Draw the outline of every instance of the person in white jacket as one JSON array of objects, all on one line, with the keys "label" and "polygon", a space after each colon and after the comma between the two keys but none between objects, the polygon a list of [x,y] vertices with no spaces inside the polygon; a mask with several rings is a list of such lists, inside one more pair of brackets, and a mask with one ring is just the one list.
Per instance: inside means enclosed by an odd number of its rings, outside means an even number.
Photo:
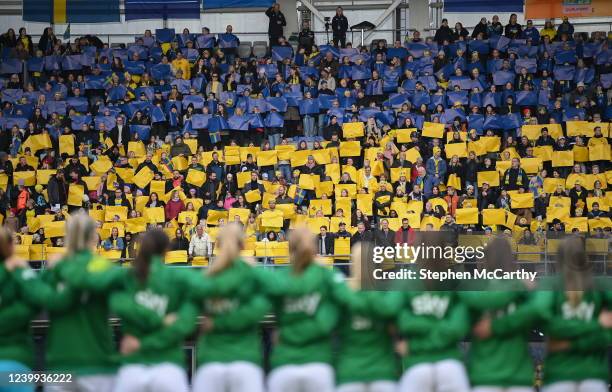
[{"label": "person in white jacket", "polygon": [[210,239],[208,235],[201,224],[196,227],[196,232],[192,236],[189,245],[189,250],[188,252],[190,257],[209,257],[212,253],[212,245]]}]

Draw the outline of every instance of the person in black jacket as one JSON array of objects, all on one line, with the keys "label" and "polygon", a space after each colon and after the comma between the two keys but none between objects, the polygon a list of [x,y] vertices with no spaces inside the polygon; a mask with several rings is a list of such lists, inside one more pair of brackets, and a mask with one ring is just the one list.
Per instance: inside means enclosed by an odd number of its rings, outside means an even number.
[{"label": "person in black jacket", "polygon": [[434,37],[434,41],[436,41],[439,45],[443,45],[445,41],[450,43],[453,39],[453,32],[449,26],[448,24],[448,20],[446,18],[442,20],[442,24],[436,31],[436,33]]},{"label": "person in black jacket", "polygon": [[475,27],[471,35],[472,38],[475,39],[480,35],[478,34],[482,34],[483,35],[479,38],[482,39],[487,39],[488,37],[488,25],[487,20],[484,16],[480,21]]},{"label": "person in black jacket", "polygon": [[286,20],[284,14],[280,10],[280,4],[274,3],[271,7],[266,10],[266,14],[269,19],[269,26],[268,31],[270,43],[269,42],[270,50],[274,46],[278,46],[278,42],[279,38],[283,36],[283,27],[286,26]]},{"label": "person in black jacket", "polygon": [[114,146],[121,146],[119,145],[127,146],[130,139],[130,131],[128,126],[124,122],[124,118],[120,116],[116,120],[116,125],[111,129],[110,133],[110,137],[113,142]]},{"label": "person in black jacket", "polygon": [[332,20],[333,42],[335,47],[339,46],[345,49],[346,43],[346,33],[348,29],[348,20],[343,13],[343,8],[338,6],[336,10],[336,14]]},{"label": "person in black jacket", "polygon": [[521,25],[517,23],[517,15],[515,14],[511,14],[509,22],[505,27],[505,33],[504,35],[508,38],[513,39],[517,39],[521,37],[522,35],[522,29]]},{"label": "person in black jacket", "polygon": [[171,251],[187,251],[189,248],[189,241],[183,234],[183,232],[180,228],[176,230],[176,237],[171,241],[170,246]]},{"label": "person in black jacket", "polygon": [[334,255],[334,238],[333,234],[328,232],[326,226],[320,226],[320,234],[317,235],[318,253],[322,255]]},{"label": "person in black jacket", "polygon": [[312,52],[312,48],[315,42],[315,37],[314,33],[310,28],[308,22],[304,22],[302,29],[299,34],[298,39],[299,48],[297,49],[304,48],[306,54],[308,55]]}]

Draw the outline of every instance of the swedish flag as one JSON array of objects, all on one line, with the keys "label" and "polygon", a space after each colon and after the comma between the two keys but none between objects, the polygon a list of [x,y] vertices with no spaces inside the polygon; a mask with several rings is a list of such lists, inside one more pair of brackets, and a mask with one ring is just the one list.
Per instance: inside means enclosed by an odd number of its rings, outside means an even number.
[{"label": "swedish flag", "polygon": [[56,24],[77,23],[89,23],[116,22],[120,21],[119,6],[119,0],[23,0],[23,20],[30,21],[43,22]]}]

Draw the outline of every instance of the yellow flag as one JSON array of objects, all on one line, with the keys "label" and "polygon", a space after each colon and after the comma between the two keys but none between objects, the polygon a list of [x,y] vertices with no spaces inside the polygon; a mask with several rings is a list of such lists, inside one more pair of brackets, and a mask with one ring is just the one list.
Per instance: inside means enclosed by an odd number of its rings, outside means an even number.
[{"label": "yellow flag", "polygon": [[245,196],[245,200],[249,203],[254,203],[261,200],[261,193],[257,189],[246,192],[244,195]]},{"label": "yellow flag", "polygon": [[565,187],[565,179],[561,178],[546,178],[544,179],[543,188],[545,193],[554,193],[557,188],[559,185],[563,187]]},{"label": "yellow flag", "polygon": [[[139,188],[143,189],[152,182],[153,178],[154,178],[154,174],[152,170],[146,166],[145,166],[134,176],[133,180],[134,184]],[[164,185],[164,191],[165,189],[165,183]],[[152,188],[150,191],[153,192]]]},{"label": "yellow flag", "polygon": [[346,142],[341,142],[340,145],[340,155],[341,157],[345,157],[360,156],[361,154],[361,147],[359,142],[357,141],[348,141]]},{"label": "yellow flag", "polygon": [[456,189],[461,190],[461,180],[459,176],[455,174],[450,174],[446,185],[454,187]]},{"label": "yellow flag", "polygon": [[505,209],[482,209],[483,225],[504,225],[506,221]]},{"label": "yellow flag", "polygon": [[135,156],[140,157],[144,156],[146,155],[146,151],[144,143],[141,141],[130,141],[132,142],[128,142],[128,149],[127,153],[132,152],[134,152]]},{"label": "yellow flag", "polygon": [[128,211],[128,207],[122,206],[106,206],[105,209],[105,221],[109,222],[113,220],[115,216],[119,216],[119,221],[125,221],[127,218]]},{"label": "yellow flag", "polygon": [[125,231],[127,232],[134,233],[138,233],[146,231],[146,225],[147,223],[145,218],[143,217],[138,217],[136,218],[131,218],[126,220],[125,223]]},{"label": "yellow flag", "polygon": [[486,144],[487,152],[497,152],[500,150],[501,142],[501,138],[498,136],[484,136],[479,139],[479,140]]},{"label": "yellow flag", "polygon": [[396,141],[399,143],[409,143],[412,141],[410,136],[412,133],[417,131],[417,129],[415,128],[409,128],[405,129],[400,129],[396,130]]},{"label": "yellow flag", "polygon": [[278,145],[274,148],[279,152],[277,156],[279,160],[291,160],[292,155],[295,151],[296,149],[294,145]]},{"label": "yellow flag", "polygon": [[257,164],[259,167],[266,166],[272,166],[277,164],[278,160],[277,151],[275,150],[270,150],[266,151],[262,151],[258,153],[257,158]]},{"label": "yellow flag", "polygon": [[32,135],[27,138],[22,145],[22,149],[24,150],[29,147],[33,154],[40,150],[44,149],[48,149],[52,148],[52,145],[50,137],[48,133],[42,133],[44,134]]},{"label": "yellow flag", "polygon": [[120,178],[126,183],[129,184],[133,183],[134,171],[134,169],[130,168],[115,168],[115,171]]},{"label": "yellow flag", "polygon": [[460,158],[467,157],[467,147],[466,143],[453,143],[451,144],[447,144],[445,145],[445,149],[446,157],[449,159],[456,155]]},{"label": "yellow flag", "polygon": [[322,181],[324,182],[319,182],[315,189],[316,195],[317,199],[318,198],[322,197],[323,193],[330,197],[334,191],[334,185],[332,181]]},{"label": "yellow flag", "polygon": [[26,186],[34,186],[36,183],[36,172],[34,171],[27,171],[23,172],[14,172],[13,175],[13,185],[18,185],[21,179],[22,181],[23,179],[23,185]]},{"label": "yellow flag", "polygon": [[401,176],[405,176],[407,181],[411,180],[410,179],[410,168],[391,168],[390,171],[391,182],[396,183],[394,182],[400,181],[399,180]]},{"label": "yellow flag", "polygon": [[539,172],[539,171],[542,167],[542,159],[540,158],[522,158],[520,161],[521,166],[525,171],[528,174],[535,174]]},{"label": "yellow flag", "polygon": [[165,195],[166,184],[165,181],[160,180],[154,181],[156,180],[152,180],[150,183],[150,193],[157,193],[157,195],[161,197],[163,195]]},{"label": "yellow flag", "polygon": [[193,169],[189,169],[187,173],[186,180],[185,178],[186,183],[191,184],[197,187],[201,187],[206,181],[206,174],[203,172],[199,170]]},{"label": "yellow flag", "polygon": [[51,176],[57,173],[57,170],[48,170],[40,169],[36,171],[36,183],[40,185],[47,185]]},{"label": "yellow flag", "polygon": [[299,178],[299,186],[301,189],[310,190],[314,190],[315,188],[315,181],[313,177],[316,177],[313,175],[305,174],[301,174]]},{"label": "yellow flag", "polygon": [[219,225],[219,220],[225,220],[225,222],[227,222],[228,216],[228,211],[224,210],[209,210],[207,218],[207,225],[215,226]]},{"label": "yellow flag", "polygon": [[455,216],[457,224],[478,224],[479,217],[478,208],[460,208],[455,210],[457,216]]},{"label": "yellow flag", "polygon": [[551,161],[553,156],[553,150],[552,146],[540,146],[538,147],[534,147],[533,152],[534,150],[534,156],[540,158],[544,161]]},{"label": "yellow flag", "polygon": [[437,138],[443,138],[444,136],[444,124],[441,123],[425,122],[423,124],[422,136],[426,137]]},{"label": "yellow flag", "polygon": [[584,162],[589,161],[589,150],[587,147],[581,146],[574,146],[573,151],[574,157],[574,161],[577,162]]},{"label": "yellow flag", "polygon": [[355,198],[356,198],[356,194],[357,186],[356,184],[336,184],[335,187],[335,193],[337,196],[341,196],[343,190],[347,190],[348,197]]},{"label": "yellow flag", "polygon": [[571,151],[554,151],[552,157],[552,167],[566,167],[573,166],[574,160],[573,152]]},{"label": "yellow flag", "polygon": [[573,218],[568,218],[564,220],[565,225],[565,229],[566,233],[568,233],[572,231],[572,230],[576,228],[581,232],[588,232],[588,221],[587,217],[571,217]]},{"label": "yellow flag", "polygon": [[325,174],[330,177],[333,183],[336,184],[340,181],[340,165],[336,163],[337,164],[329,164],[325,165]]},{"label": "yellow flag", "polygon": [[534,205],[534,195],[531,192],[527,193],[521,193],[523,194],[515,193],[510,193],[511,202],[511,206],[513,209],[522,208],[532,208]]},{"label": "yellow flag", "polygon": [[420,153],[415,147],[412,148],[406,151],[406,160],[410,161],[411,163],[415,163],[419,157],[420,158],[421,158],[421,154]]},{"label": "yellow flag", "polygon": [[171,160],[175,170],[182,171],[186,170],[188,167],[188,162],[186,158],[181,156],[176,156]]},{"label": "yellow flag", "polygon": [[356,196],[357,202],[357,209],[361,210],[364,215],[366,215],[371,216],[373,213],[372,209],[373,199],[373,194],[359,194]]},{"label": "yellow flag", "polygon": [[67,154],[71,156],[75,155],[75,149],[74,147],[75,139],[74,135],[60,135],[59,138],[59,144],[60,154]]},{"label": "yellow flag", "polygon": [[165,212],[163,207],[150,207],[144,209],[143,216],[147,222],[152,223],[164,223],[165,221]]},{"label": "yellow flag", "polygon": [[183,250],[179,250],[175,251],[171,251],[167,252],[166,253],[164,258],[165,264],[169,264],[184,263],[188,262],[188,255],[187,251]]},{"label": "yellow flag", "polygon": [[568,137],[585,135],[586,136],[593,136],[592,129],[587,121],[566,121],[567,133]]},{"label": "yellow flag", "polygon": [[291,166],[294,167],[302,166],[306,164],[308,159],[308,156],[311,155],[311,150],[301,150],[299,151],[294,151],[291,155]]},{"label": "yellow flag", "polygon": [[106,174],[112,167],[112,163],[108,157],[104,156],[100,156],[95,162],[90,165],[90,169],[92,170],[98,175]]},{"label": "yellow flag", "polygon": [[314,199],[310,201],[310,204],[309,209],[312,214],[315,214],[317,211],[321,210],[323,214],[324,215],[328,216],[332,214],[332,200],[330,199]]},{"label": "yellow flag", "polygon": [[230,221],[234,221],[235,217],[238,216],[243,224],[246,224],[250,215],[250,209],[246,208],[231,208],[228,214],[228,218]]},{"label": "yellow flag", "polygon": [[331,161],[330,149],[321,149],[319,150],[312,150],[311,152],[317,164],[324,165],[329,164]]},{"label": "yellow flag", "polygon": [[69,187],[69,192],[67,202],[68,205],[81,207],[83,202],[84,188],[82,185],[71,184]]},{"label": "yellow flag", "polygon": [[244,188],[245,184],[251,181],[251,172],[249,171],[245,171],[243,172],[239,172],[236,174],[237,184],[239,188]]},{"label": "yellow flag", "polygon": [[601,143],[603,144],[598,144],[588,147],[588,155],[590,161],[596,161],[601,160],[610,161],[611,158],[610,145],[606,143]]},{"label": "yellow flag", "polygon": [[489,186],[493,187],[501,185],[500,184],[499,173],[496,171],[479,171],[477,174],[477,178],[478,186],[481,187],[485,182],[489,184]]},{"label": "yellow flag", "polygon": [[357,138],[362,137],[366,134],[364,131],[365,127],[364,123],[359,121],[360,122],[352,122],[344,123],[342,126],[343,135],[345,139],[352,138]]}]

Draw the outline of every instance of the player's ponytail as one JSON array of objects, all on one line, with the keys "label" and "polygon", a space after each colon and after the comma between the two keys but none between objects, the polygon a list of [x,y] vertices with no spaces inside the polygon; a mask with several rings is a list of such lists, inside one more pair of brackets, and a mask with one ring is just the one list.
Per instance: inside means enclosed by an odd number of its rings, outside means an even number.
[{"label": "player's ponytail", "polygon": [[561,269],[567,301],[573,306],[577,306],[582,300],[584,292],[592,287],[592,281],[591,266],[587,258],[584,239],[577,237],[571,237],[561,242],[558,249],[558,258]]},{"label": "player's ponytail", "polygon": [[66,234],[65,241],[66,251],[67,255],[73,255],[80,252],[93,250],[97,245],[97,240],[96,223],[89,215],[83,212],[78,212],[68,218],[65,227]]},{"label": "player's ponytail", "polygon": [[217,256],[207,271],[209,275],[215,275],[221,272],[230,266],[239,256],[244,247],[244,233],[242,227],[235,223],[230,223],[223,227],[219,232],[216,240]]},{"label": "player's ponytail", "polygon": [[0,263],[4,263],[8,258],[12,256],[14,247],[13,243],[13,239],[12,232],[8,228],[4,227],[0,227]]},{"label": "player's ponytail", "polygon": [[315,238],[308,228],[302,227],[292,231],[289,236],[289,247],[290,259],[293,269],[296,274],[301,274],[314,260],[316,252]]},{"label": "player's ponytail", "polygon": [[169,239],[165,232],[159,229],[154,229],[146,232],[142,237],[140,243],[139,251],[134,261],[134,274],[140,283],[145,283],[148,277],[151,263],[154,258],[163,258],[169,244]]}]

